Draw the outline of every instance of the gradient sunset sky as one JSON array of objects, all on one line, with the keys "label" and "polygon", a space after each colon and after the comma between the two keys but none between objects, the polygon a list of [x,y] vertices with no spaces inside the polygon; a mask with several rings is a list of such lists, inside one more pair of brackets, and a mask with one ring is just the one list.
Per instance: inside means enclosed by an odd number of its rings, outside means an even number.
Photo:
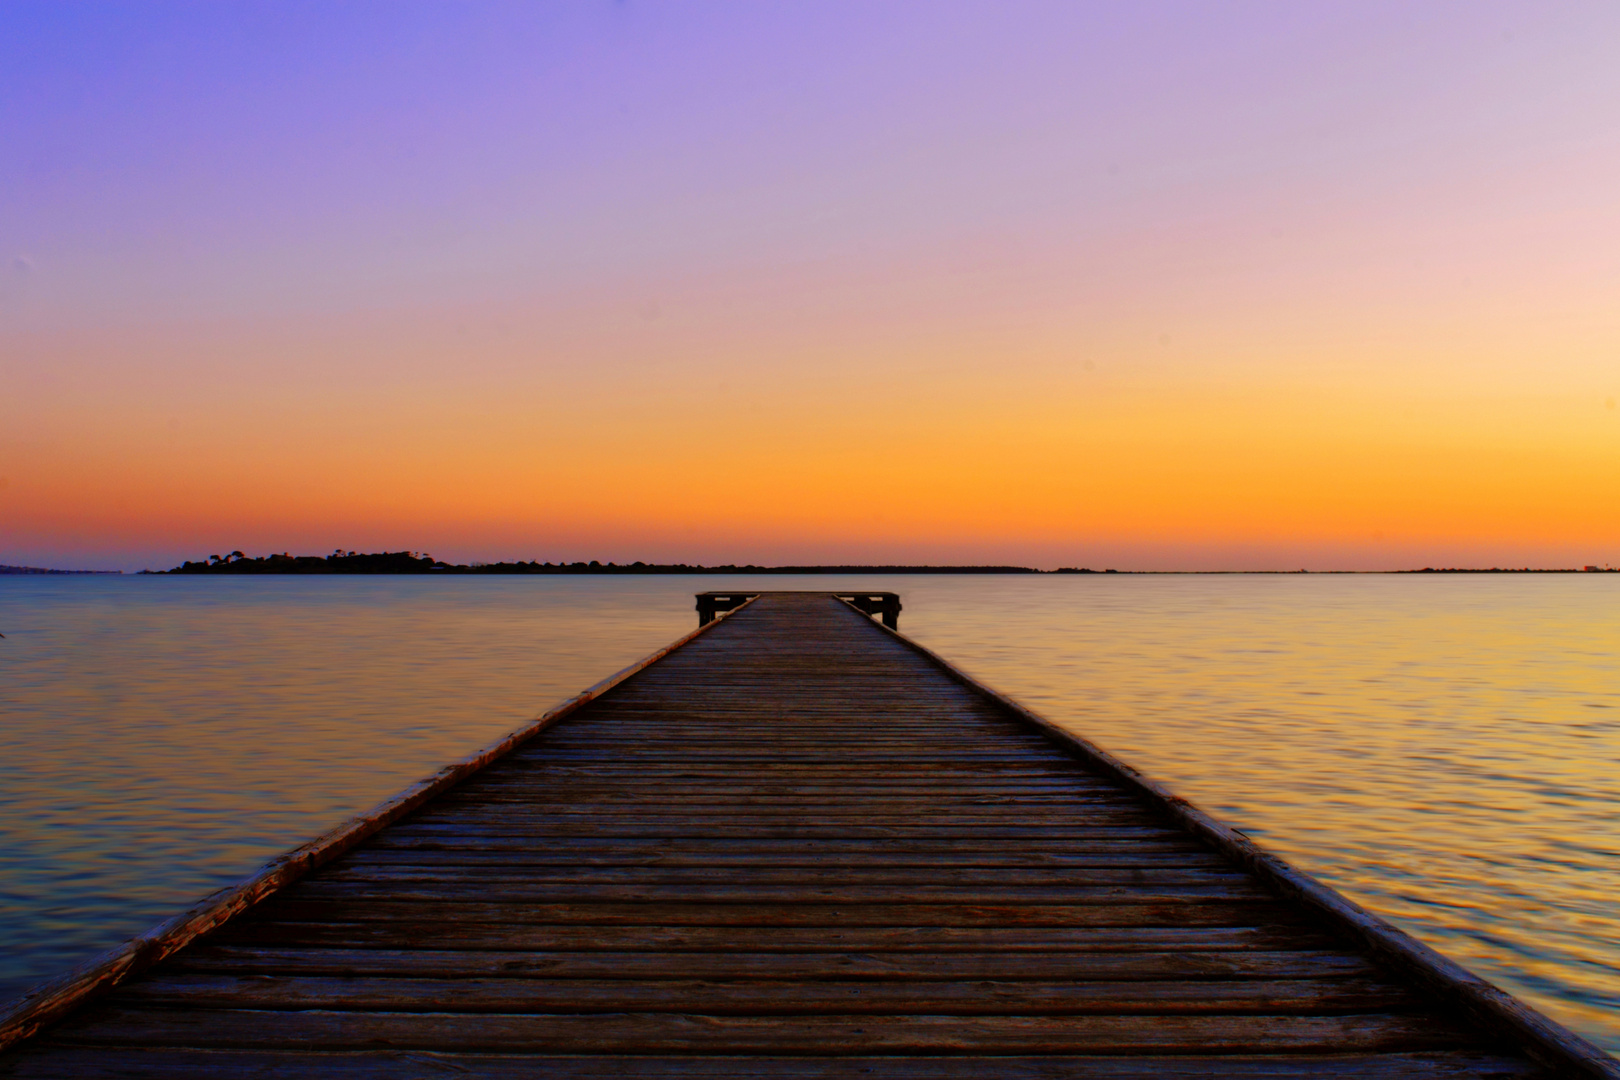
[{"label": "gradient sunset sky", "polygon": [[0,563],[133,569],[225,552],[419,549],[445,558],[721,562],[984,562],[1152,569],[1333,568],[1620,563],[1620,4],[1603,2],[837,3],[34,3],[0,2]]}]

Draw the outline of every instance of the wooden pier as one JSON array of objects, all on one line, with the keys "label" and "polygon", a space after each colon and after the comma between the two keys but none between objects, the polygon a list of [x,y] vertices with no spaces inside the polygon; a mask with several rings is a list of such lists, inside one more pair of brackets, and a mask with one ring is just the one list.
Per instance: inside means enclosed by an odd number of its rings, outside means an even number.
[{"label": "wooden pier", "polygon": [[608,1077],[978,1078],[1620,1077],[1615,1060],[1418,944],[1085,743],[987,690],[830,593],[763,593],[473,759],[454,766],[96,963],[41,989],[0,1019],[0,1076],[17,1078]]}]

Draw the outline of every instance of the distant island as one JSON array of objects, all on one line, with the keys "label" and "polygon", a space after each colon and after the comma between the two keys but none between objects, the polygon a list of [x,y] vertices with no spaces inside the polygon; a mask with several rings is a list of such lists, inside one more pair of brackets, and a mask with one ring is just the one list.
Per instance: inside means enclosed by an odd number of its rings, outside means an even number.
[{"label": "distant island", "polygon": [[[339,550],[325,556],[274,554],[253,558],[239,551],[184,563],[167,571],[141,571],[145,574],[538,574],[561,575],[595,574],[688,575],[741,574],[766,575],[845,574],[1052,574],[1275,573],[1304,574],[1312,571],[1125,571],[1064,567],[1049,571],[1020,566],[990,565],[886,565],[872,564],[772,566],[635,563],[506,561],[489,563],[451,564],[424,553],[410,551],[367,553]],[[1465,574],[1615,572],[1612,568],[1589,565],[1578,568],[1423,568],[1419,570],[1370,571],[1376,573]],[[51,571],[0,567],[0,572],[91,573],[95,571]],[[1315,573],[1365,573],[1361,571],[1319,571]]]},{"label": "distant island", "polygon": [[68,570],[8,565],[0,565],[0,575],[82,575],[105,574],[121,574],[122,570]]},{"label": "distant island", "polygon": [[1405,574],[1415,573],[1424,574],[1522,574],[1594,572],[1598,573],[1620,572],[1617,568],[1605,566],[1587,565],[1579,568],[1501,568],[1497,567],[1483,568],[1440,568],[1426,567],[1419,570],[1402,570],[1391,572]]},{"label": "distant island", "polygon": [[[425,553],[409,552],[362,553],[338,551],[326,556],[279,554],[251,558],[238,550],[224,556],[214,555],[205,560],[188,561],[161,574],[647,574],[1033,574],[1049,572],[1019,566],[923,566],[875,565],[791,566],[660,564],[637,562],[626,564],[591,562],[557,563],[530,561],[460,564],[450,564]],[[1061,568],[1054,573],[1114,573],[1080,568]]]},{"label": "distant island", "polygon": [[759,567],[729,563],[718,568],[682,562],[541,562],[499,562],[447,563],[423,552],[393,551],[368,553],[336,551],[329,555],[263,555],[257,559],[236,550],[227,555],[209,555],[207,559],[183,563],[172,569],[146,573],[1114,573],[1066,567],[1050,572],[1029,567],[892,567],[888,565],[845,565],[841,567]]}]

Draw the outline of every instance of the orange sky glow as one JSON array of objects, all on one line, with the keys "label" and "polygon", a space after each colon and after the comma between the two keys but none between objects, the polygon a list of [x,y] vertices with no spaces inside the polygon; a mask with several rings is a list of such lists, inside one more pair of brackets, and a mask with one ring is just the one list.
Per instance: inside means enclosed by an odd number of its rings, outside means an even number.
[{"label": "orange sky glow", "polygon": [[[967,4],[938,24],[919,9],[800,8],[776,17],[701,4],[685,16],[580,8],[567,17],[506,15],[549,48],[530,72],[500,42],[513,26],[465,13],[426,74],[438,111],[410,111],[344,69],[340,50],[283,73],[276,39],[232,44],[248,76],[221,59],[160,100],[115,101],[156,49],[157,30],[127,25],[96,43],[125,61],[91,72],[88,51],[58,50],[6,144],[27,146],[34,169],[7,172],[0,296],[0,563],[140,568],[226,551],[423,550],[444,558],[788,563],[931,562],[1170,569],[1317,569],[1620,563],[1620,77],[1611,61],[1620,23],[1613,9],[1499,4],[1412,20],[1393,6],[1210,8],[1202,28],[1075,5],[1032,5],[1009,21]],[[842,43],[837,77],[805,58],[803,36]],[[226,26],[201,25],[182,46],[215,53]],[[404,40],[360,25],[384,67]],[[134,135],[101,112],[146,109]]]}]

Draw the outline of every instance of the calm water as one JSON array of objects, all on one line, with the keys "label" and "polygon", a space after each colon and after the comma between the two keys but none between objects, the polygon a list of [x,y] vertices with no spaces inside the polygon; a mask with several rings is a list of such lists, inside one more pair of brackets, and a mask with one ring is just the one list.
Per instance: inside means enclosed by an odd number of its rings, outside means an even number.
[{"label": "calm water", "polygon": [[[1620,575],[1453,577],[1295,576],[768,579],[768,588],[894,588],[905,596],[901,628],[982,678],[1117,753],[1492,980],[1508,987],[1611,1050],[1620,1049]],[[0,998],[105,948],[506,731],[692,627],[692,592],[757,584],[741,578],[232,579],[0,577],[0,913]]]}]

